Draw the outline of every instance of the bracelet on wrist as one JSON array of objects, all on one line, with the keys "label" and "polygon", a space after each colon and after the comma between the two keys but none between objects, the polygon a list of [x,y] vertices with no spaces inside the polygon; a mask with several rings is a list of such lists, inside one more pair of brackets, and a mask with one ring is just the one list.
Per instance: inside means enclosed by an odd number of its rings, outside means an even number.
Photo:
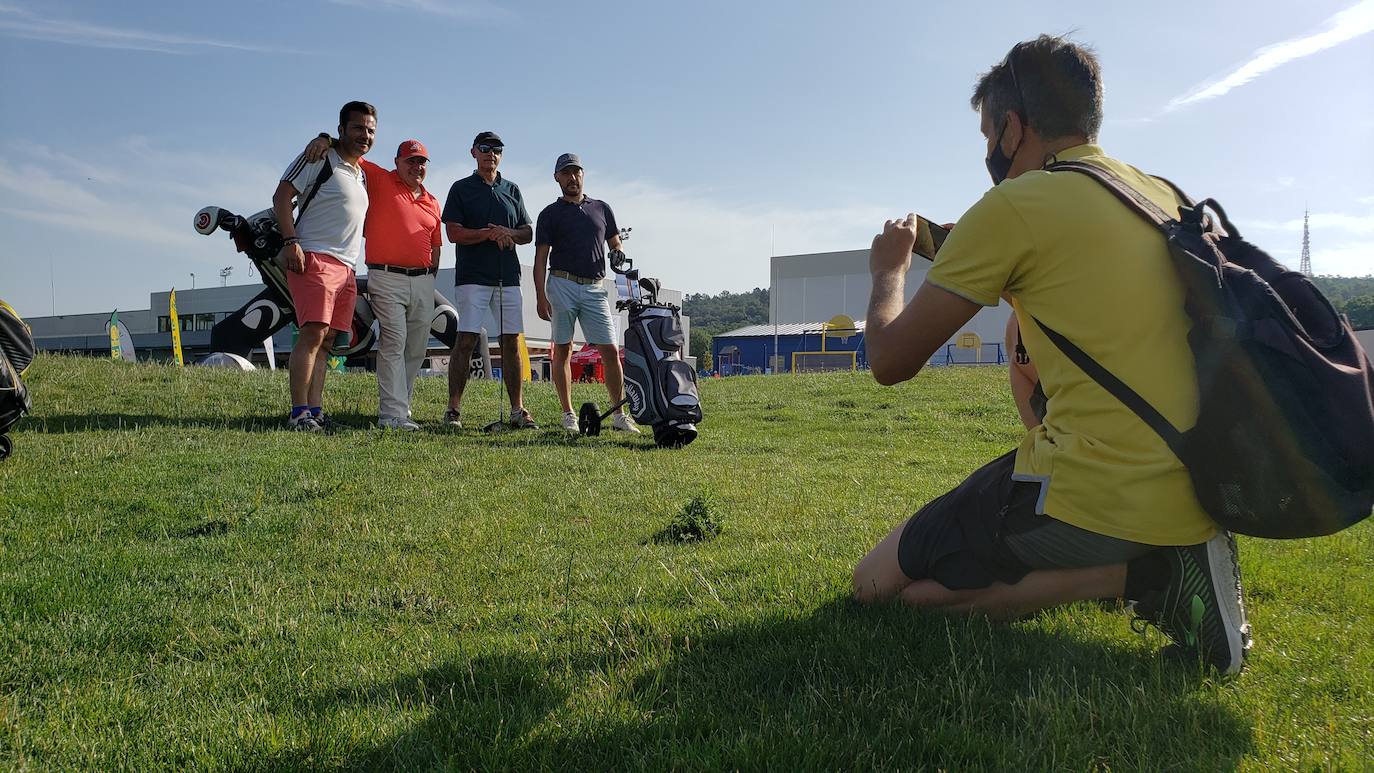
[{"label": "bracelet on wrist", "polygon": [[285,237],[283,241],[283,246],[286,246],[300,243],[300,238],[292,236],[294,237]]}]

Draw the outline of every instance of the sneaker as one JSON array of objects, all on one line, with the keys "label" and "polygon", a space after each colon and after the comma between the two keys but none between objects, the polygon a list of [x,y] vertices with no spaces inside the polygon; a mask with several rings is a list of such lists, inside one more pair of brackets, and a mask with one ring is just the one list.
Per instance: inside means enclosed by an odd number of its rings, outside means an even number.
[{"label": "sneaker", "polygon": [[512,428],[533,430],[538,428],[531,415],[527,409],[522,408],[517,411],[513,411],[509,423]]},{"label": "sneaker", "polygon": [[573,412],[566,412],[562,414],[561,424],[563,429],[568,432],[575,433],[580,433],[578,417]]},{"label": "sneaker", "polygon": [[1224,530],[1204,544],[1168,549],[1166,553],[1169,569],[1169,582],[1160,592],[1149,594],[1135,605],[1136,620],[1155,625],[1174,641],[1180,650],[1209,664],[1223,674],[1239,673],[1252,640],[1245,612],[1236,545],[1233,536]]},{"label": "sneaker", "polygon": [[416,423],[408,418],[389,416],[379,417],[378,426],[383,429],[393,429],[405,431],[418,431],[421,427]]},{"label": "sneaker", "polygon": [[452,408],[448,408],[443,415],[443,424],[452,429],[459,429],[463,427],[459,410]]},{"label": "sneaker", "polygon": [[617,413],[613,414],[611,426],[613,430],[633,433],[641,435],[641,431],[630,418],[626,413]]},{"label": "sneaker", "polygon": [[293,417],[289,417],[287,425],[291,431],[322,433],[325,427],[311,414],[307,411]]}]

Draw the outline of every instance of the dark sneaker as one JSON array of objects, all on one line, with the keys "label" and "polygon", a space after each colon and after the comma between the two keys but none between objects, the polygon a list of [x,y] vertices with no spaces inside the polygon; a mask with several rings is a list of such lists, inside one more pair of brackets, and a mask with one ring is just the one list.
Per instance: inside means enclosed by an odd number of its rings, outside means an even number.
[{"label": "dark sneaker", "polygon": [[452,429],[461,429],[463,425],[460,416],[459,410],[451,408],[447,408],[444,414],[442,421],[444,425]]},{"label": "dark sneaker", "polygon": [[324,431],[324,426],[310,412],[305,412],[294,417],[289,417],[287,425],[289,429],[295,431],[320,433]]},{"label": "dark sneaker", "polygon": [[527,409],[522,408],[517,412],[513,411],[509,423],[512,428],[533,430],[538,428],[531,415]]},{"label": "dark sneaker", "polygon": [[1157,626],[1184,652],[1200,659],[1224,674],[1239,673],[1252,640],[1245,612],[1236,545],[1233,536],[1224,530],[1207,542],[1197,545],[1167,549],[1164,553],[1169,567],[1169,582],[1163,590],[1148,595],[1135,605],[1136,619]]}]

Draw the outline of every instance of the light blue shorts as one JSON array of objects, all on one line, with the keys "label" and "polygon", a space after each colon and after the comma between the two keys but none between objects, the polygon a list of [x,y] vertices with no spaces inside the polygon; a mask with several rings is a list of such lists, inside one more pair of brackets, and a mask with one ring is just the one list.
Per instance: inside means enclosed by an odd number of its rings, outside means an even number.
[{"label": "light blue shorts", "polygon": [[579,322],[587,342],[591,344],[617,344],[616,325],[611,313],[607,292],[603,282],[585,285],[560,277],[550,275],[547,279],[546,292],[552,307],[552,343],[565,345],[573,340],[574,324]]}]

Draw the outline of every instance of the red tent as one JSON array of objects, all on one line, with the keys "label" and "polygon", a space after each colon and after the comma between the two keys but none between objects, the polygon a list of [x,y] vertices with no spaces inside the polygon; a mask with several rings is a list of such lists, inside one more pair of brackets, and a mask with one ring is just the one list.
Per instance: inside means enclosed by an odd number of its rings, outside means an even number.
[{"label": "red tent", "polygon": [[[592,344],[586,344],[581,350],[573,353],[570,359],[572,381],[577,382],[604,382],[604,366],[599,352]],[[624,351],[622,347],[618,353],[623,364]]]}]

